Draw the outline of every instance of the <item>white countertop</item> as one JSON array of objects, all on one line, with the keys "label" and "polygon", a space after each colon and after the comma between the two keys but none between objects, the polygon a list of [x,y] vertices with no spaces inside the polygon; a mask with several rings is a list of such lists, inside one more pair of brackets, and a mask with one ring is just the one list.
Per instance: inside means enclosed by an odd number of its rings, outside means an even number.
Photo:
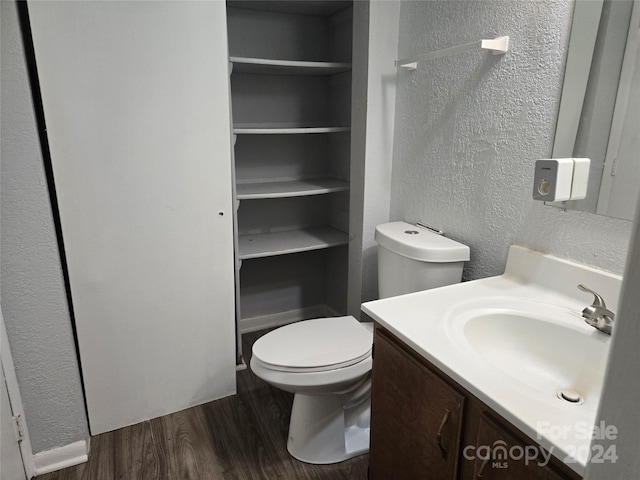
[{"label": "white countertop", "polygon": [[571,404],[552,395],[542,394],[528,385],[504,375],[464,346],[452,325],[452,319],[468,306],[502,306],[512,304],[526,307],[528,303],[562,313],[568,327],[601,342],[608,342],[610,338],[587,325],[581,317],[581,311],[592,299],[576,289],[577,283],[583,283],[602,294],[612,310],[616,309],[622,277],[515,246],[510,249],[506,271],[503,275],[366,303],[361,306],[363,311],[402,340],[420,355],[432,363],[579,474],[583,474],[589,455],[591,439],[590,433],[595,421],[599,397],[586,396],[583,405]]}]

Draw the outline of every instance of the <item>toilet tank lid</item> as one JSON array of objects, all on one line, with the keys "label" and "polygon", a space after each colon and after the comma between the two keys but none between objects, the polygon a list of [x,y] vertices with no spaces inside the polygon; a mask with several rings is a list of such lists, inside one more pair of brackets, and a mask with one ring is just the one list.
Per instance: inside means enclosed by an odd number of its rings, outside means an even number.
[{"label": "toilet tank lid", "polygon": [[419,261],[439,263],[467,261],[471,258],[469,247],[446,237],[431,232],[423,228],[400,221],[380,225],[376,226],[375,239],[378,244],[400,255]]}]

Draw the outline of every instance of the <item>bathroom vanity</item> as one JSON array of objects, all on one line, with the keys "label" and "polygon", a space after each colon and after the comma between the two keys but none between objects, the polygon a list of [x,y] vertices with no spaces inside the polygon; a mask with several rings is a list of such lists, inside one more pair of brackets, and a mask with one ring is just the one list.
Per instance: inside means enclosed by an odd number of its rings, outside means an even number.
[{"label": "bathroom vanity", "polygon": [[[536,441],[521,432],[484,403],[410,348],[387,330],[378,325],[375,332],[374,351],[370,461],[370,479],[408,478],[427,478],[435,480],[474,479],[562,480],[582,478],[549,452],[542,452]],[[504,446],[507,452],[527,452],[527,457],[519,460],[503,457],[496,451],[492,459],[486,459],[484,446],[495,447],[499,445]]]},{"label": "bathroom vanity", "polygon": [[362,319],[375,321],[371,416],[370,476],[371,480],[392,478],[467,479],[581,479],[588,461],[615,462],[615,449],[600,453],[601,445],[593,436],[596,416],[604,379],[611,337],[587,324],[583,317],[593,299],[576,285],[586,285],[600,294],[615,313],[622,277],[518,246],[511,246],[504,275],[364,303]]}]

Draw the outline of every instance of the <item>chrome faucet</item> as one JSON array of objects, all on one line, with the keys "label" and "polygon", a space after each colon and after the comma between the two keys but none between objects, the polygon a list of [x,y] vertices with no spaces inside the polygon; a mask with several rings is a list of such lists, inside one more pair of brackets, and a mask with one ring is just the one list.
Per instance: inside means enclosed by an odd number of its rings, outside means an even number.
[{"label": "chrome faucet", "polygon": [[593,294],[595,298],[592,305],[585,307],[582,312],[582,315],[586,323],[606,334],[611,335],[615,314],[607,308],[603,299],[600,295],[582,284],[578,284],[577,288],[584,292]]}]

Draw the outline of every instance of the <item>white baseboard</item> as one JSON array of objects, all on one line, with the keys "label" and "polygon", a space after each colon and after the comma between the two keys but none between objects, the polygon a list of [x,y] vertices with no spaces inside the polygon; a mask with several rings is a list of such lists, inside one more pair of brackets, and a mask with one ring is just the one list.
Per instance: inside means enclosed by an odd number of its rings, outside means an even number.
[{"label": "white baseboard", "polygon": [[88,462],[89,446],[89,439],[63,446],[37,453],[34,455],[35,471],[35,476],[41,475],[83,463]]},{"label": "white baseboard", "polygon": [[271,314],[242,319],[240,323],[241,333],[246,333],[284,325],[298,321],[307,319],[331,316],[333,310],[323,304],[310,307]]}]

